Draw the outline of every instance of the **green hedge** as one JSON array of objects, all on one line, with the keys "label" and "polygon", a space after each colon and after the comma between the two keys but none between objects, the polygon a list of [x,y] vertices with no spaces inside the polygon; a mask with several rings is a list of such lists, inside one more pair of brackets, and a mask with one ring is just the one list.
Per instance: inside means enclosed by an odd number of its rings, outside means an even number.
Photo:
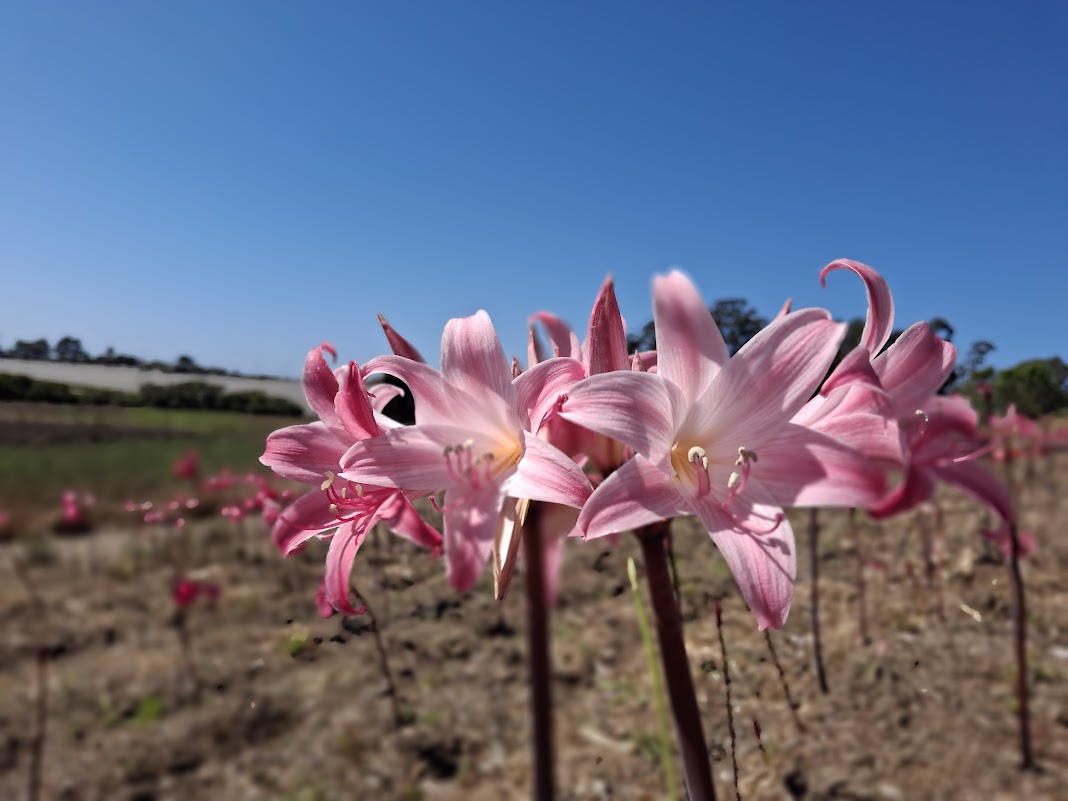
[{"label": "green hedge", "polygon": [[285,399],[267,395],[260,391],[249,391],[226,393],[220,386],[194,381],[169,385],[143,384],[137,394],[98,388],[72,387],[66,384],[39,380],[24,376],[0,374],[0,401],[23,401],[64,404],[104,406],[108,405],[178,409],[202,409],[231,411],[252,414],[299,417],[304,413],[304,408]]}]

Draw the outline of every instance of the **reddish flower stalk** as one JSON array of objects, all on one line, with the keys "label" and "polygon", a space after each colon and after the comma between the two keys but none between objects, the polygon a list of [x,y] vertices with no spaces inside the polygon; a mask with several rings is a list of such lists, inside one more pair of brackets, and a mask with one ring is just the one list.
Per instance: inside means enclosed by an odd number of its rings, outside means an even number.
[{"label": "reddish flower stalk", "polygon": [[818,682],[821,690],[825,694],[830,693],[823,663],[819,615],[819,602],[818,579],[819,573],[818,550],[818,543],[820,528],[817,508],[811,508],[809,516],[809,543],[811,595],[811,622],[813,634],[814,659]]},{"label": "reddish flower stalk", "polygon": [[769,630],[765,630],[764,633],[766,642],[773,662],[777,670],[782,688],[793,718],[796,727],[799,734],[804,734],[806,730],[804,725],[800,718],[798,711],[799,703],[795,701],[792,695],[784,669],[779,659]]},{"label": "reddish flower stalk", "polygon": [[389,696],[395,725],[400,729],[407,721],[401,709],[398,691],[389,665],[387,653],[380,627],[372,608],[368,602],[366,596],[359,592],[355,585],[351,585],[353,592],[359,600],[361,607],[361,613],[365,613],[370,617],[371,623],[370,628],[373,635],[383,675],[387,683]]},{"label": "reddish flower stalk", "polygon": [[[1025,589],[1020,564],[1023,549],[1015,515],[1009,522],[1009,533],[1011,548],[1008,564],[1013,597],[1014,647],[1016,666],[1017,711],[1019,726],[1019,737],[1021,756],[1021,769],[1032,769],[1036,766],[1031,738],[1027,654],[1026,646],[1027,626]],[[1006,438],[1006,455],[1004,464],[1008,493],[1012,493],[1012,467],[1011,444]]]},{"label": "reddish flower stalk", "polygon": [[541,513],[538,503],[531,503],[521,533],[526,560],[526,590],[528,657],[530,668],[531,696],[531,709],[534,727],[533,735],[535,788],[534,797],[537,801],[553,801],[555,796],[554,781],[554,756],[552,744],[552,715],[551,664],[549,640],[548,607],[546,603],[544,554],[538,522]]},{"label": "reddish flower stalk", "polygon": [[669,523],[661,522],[647,525],[636,531],[642,549],[651,601],[655,617],[661,660],[683,763],[687,790],[691,801],[714,801],[715,793],[710,771],[707,747],[696,699],[692,677],[684,643],[678,606],[675,601],[670,578],[665,544]]}]

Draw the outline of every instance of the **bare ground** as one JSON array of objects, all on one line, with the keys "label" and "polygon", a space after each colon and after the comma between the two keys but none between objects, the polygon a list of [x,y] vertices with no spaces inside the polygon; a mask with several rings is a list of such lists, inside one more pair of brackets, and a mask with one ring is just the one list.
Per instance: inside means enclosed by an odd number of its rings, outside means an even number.
[{"label": "bare ground", "polygon": [[[25,798],[34,731],[36,644],[47,648],[49,708],[42,798],[67,800],[238,799],[321,801],[336,799],[524,799],[530,797],[529,717],[521,585],[502,606],[494,603],[487,577],[466,596],[447,587],[440,563],[402,543],[370,542],[359,555],[354,578],[376,610],[398,688],[402,725],[396,724],[368,617],[319,620],[313,602],[323,549],[284,561],[271,551],[264,531],[203,523],[175,532],[111,530],[55,542],[55,563],[30,568],[30,582],[48,610],[44,618],[8,566],[22,546],[3,545],[0,610],[0,799]],[[957,495],[945,495],[944,620],[937,615],[938,594],[926,584],[914,516],[883,525],[862,522],[871,643],[863,644],[858,633],[857,556],[844,511],[822,513],[820,580],[824,650],[831,692],[823,696],[814,681],[805,514],[792,515],[801,555],[796,599],[787,626],[772,636],[794,694],[803,731],[796,725],[765,643],[708,538],[687,520],[674,528],[688,645],[720,799],[734,799],[723,671],[711,600],[723,596],[742,799],[1062,799],[1068,796],[1068,544],[1057,521],[1068,511],[1064,496],[1037,483],[1024,492],[1024,522],[1039,538],[1039,551],[1027,563],[1034,732],[1040,770],[1018,770],[1007,571],[988,556],[976,532],[983,513]],[[649,678],[626,574],[626,556],[640,557],[632,537],[617,544],[569,542],[553,626],[559,799],[664,799]],[[187,538],[197,575],[223,583],[218,605],[194,607],[190,620],[200,695],[182,661],[168,591],[175,537]],[[1068,454],[1061,454],[1056,475],[1068,474]]]}]

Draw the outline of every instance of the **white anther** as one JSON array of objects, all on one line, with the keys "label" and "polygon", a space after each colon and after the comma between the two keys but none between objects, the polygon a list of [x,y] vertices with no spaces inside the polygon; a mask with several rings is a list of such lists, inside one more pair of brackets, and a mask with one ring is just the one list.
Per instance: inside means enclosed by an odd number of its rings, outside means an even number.
[{"label": "white anther", "polygon": [[696,466],[699,460],[703,469],[707,470],[709,462],[705,450],[698,446],[692,446],[688,452],[688,461]]},{"label": "white anther", "polygon": [[326,471],[325,476],[326,476],[325,480],[321,484],[321,490],[325,490],[329,488],[333,483],[335,479],[335,474],[330,471]]},{"label": "white anther", "polygon": [[741,477],[738,472],[732,472],[728,479],[727,485],[729,490],[734,488],[739,482]]},{"label": "white anther", "polygon": [[755,463],[758,461],[758,457],[755,451],[750,450],[744,446],[740,446],[738,449],[738,458],[735,463],[736,466],[742,466],[749,462]]},{"label": "white anther", "polygon": [[364,497],[364,489],[362,484],[356,484],[354,485],[356,492],[357,496],[361,498]]},{"label": "white anther", "polygon": [[334,516],[337,517],[339,516],[339,513],[337,504],[330,504],[329,508]]},{"label": "white anther", "polygon": [[468,449],[472,448],[475,444],[474,439],[470,438],[463,442],[462,447],[464,449]]},{"label": "white anther", "polygon": [[342,487],[340,491],[340,495],[343,499],[347,499],[347,494],[348,488],[346,487]]}]

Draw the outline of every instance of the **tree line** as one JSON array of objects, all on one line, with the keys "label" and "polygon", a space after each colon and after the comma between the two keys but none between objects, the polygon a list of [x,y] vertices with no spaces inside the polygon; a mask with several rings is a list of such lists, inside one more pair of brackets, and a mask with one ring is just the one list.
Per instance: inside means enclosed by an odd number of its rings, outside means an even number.
[{"label": "tree line", "polygon": [[[16,340],[13,346],[7,349],[0,348],[0,357],[32,361],[51,361],[75,364],[93,364],[109,366],[124,366],[170,373],[199,375],[244,376],[244,374],[215,367],[200,366],[190,355],[180,355],[174,363],[155,360],[144,360],[131,355],[118,353],[113,347],[108,347],[104,353],[94,356],[87,352],[79,338],[64,335],[53,347],[47,339],[25,340]],[[274,376],[253,375],[244,377],[269,379]]]}]

